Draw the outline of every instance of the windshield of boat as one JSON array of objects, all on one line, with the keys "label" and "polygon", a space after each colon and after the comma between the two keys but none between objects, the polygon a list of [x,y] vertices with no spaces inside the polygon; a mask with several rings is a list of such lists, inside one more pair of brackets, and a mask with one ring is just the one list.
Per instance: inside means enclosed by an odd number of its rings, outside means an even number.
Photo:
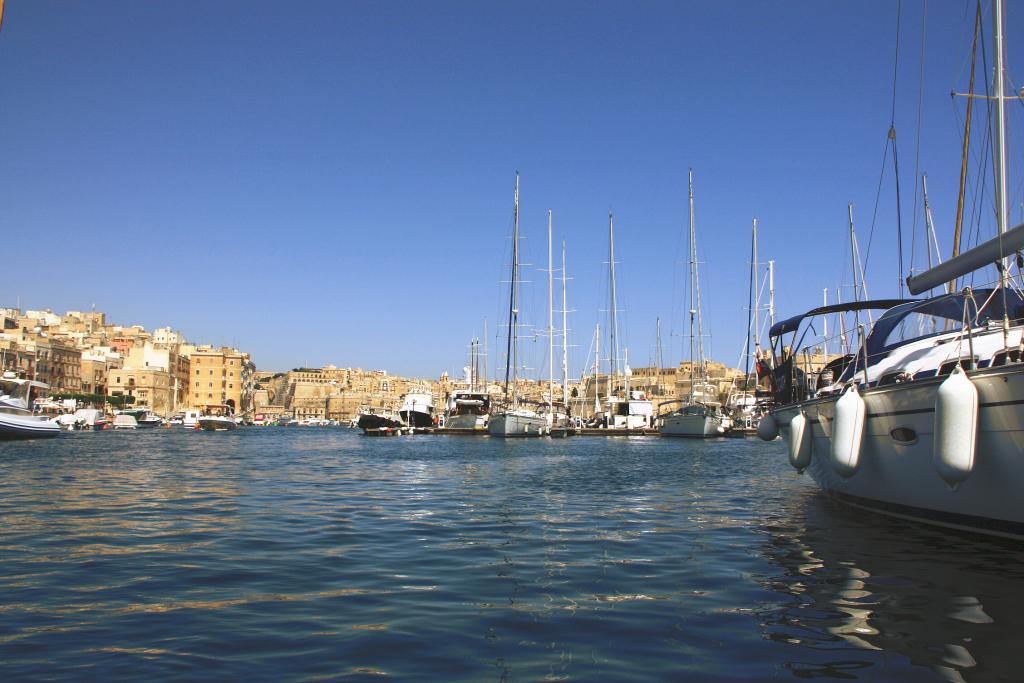
[{"label": "windshield of boat", "polygon": [[16,399],[28,400],[30,384],[26,381],[22,382],[12,381],[0,381],[0,393],[4,394]]}]

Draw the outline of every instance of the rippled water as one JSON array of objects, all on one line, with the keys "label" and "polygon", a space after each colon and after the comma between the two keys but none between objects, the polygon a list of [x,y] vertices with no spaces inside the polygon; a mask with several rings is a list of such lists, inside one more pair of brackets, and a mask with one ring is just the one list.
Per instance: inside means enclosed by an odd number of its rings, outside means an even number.
[{"label": "rippled water", "polygon": [[230,433],[196,433],[180,430],[128,433],[73,433],[56,440],[0,444],[0,674],[4,679],[487,680],[659,681],[818,678],[881,680],[1021,680],[1024,598],[1021,546],[920,527],[856,512],[823,499],[812,482],[789,469],[781,443],[724,439],[703,443],[649,437],[506,441],[467,437],[366,438],[347,430],[254,428]]}]

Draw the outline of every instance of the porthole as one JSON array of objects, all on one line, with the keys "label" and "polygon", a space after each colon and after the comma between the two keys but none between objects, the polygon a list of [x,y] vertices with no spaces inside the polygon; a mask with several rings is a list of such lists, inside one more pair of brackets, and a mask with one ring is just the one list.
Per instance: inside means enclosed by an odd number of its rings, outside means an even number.
[{"label": "porthole", "polygon": [[890,435],[893,440],[902,445],[911,445],[917,442],[918,437],[916,431],[911,428],[902,426],[893,428],[890,432]]}]

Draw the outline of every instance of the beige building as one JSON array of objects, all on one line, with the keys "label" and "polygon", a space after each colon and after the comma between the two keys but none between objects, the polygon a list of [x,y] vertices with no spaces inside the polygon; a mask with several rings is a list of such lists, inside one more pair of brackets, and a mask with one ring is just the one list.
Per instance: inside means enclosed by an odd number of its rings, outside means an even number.
[{"label": "beige building", "polygon": [[202,410],[209,410],[228,405],[237,415],[251,411],[255,382],[254,377],[255,367],[248,354],[228,347],[215,348],[208,346],[200,346],[191,351],[187,402],[194,408]]},{"label": "beige building", "polygon": [[125,368],[111,369],[108,375],[107,395],[113,397],[130,396],[134,398],[133,406],[147,406],[155,413],[162,416],[169,416],[174,410],[172,398],[172,374],[165,369],[153,368]]}]

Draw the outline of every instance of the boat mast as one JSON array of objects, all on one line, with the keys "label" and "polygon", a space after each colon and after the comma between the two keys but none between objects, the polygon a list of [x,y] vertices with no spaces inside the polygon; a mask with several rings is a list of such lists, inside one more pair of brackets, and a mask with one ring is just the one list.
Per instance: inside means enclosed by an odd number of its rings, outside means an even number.
[{"label": "boat mast", "polygon": [[594,372],[595,416],[600,413],[600,406],[599,395],[600,381],[599,377],[600,367],[600,325],[598,322],[595,327],[595,368]]},{"label": "boat mast", "polygon": [[[1007,181],[1004,78],[1005,74],[1003,31],[1003,0],[993,0],[993,8],[995,24],[994,36],[996,59],[995,85],[997,135],[996,163],[997,167],[997,205],[998,211],[997,220],[1000,237],[1006,232],[1008,219],[1007,194]],[[1002,326],[1004,349],[1009,347],[1009,319],[1007,309],[1006,294],[1008,266],[1008,260],[1000,247],[999,279],[1003,300],[1003,317]]]},{"label": "boat mast", "polygon": [[769,324],[774,327],[776,314],[775,303],[775,290],[774,269],[775,261],[770,259],[768,263],[769,285]]},{"label": "boat mast", "polygon": [[611,316],[610,335],[610,370],[608,383],[609,397],[612,393],[612,385],[613,377],[617,375],[618,371],[619,350],[618,343],[617,300],[615,262],[613,215],[609,211],[609,235],[610,291]]},{"label": "boat mast", "polygon": [[[994,43],[996,62],[995,70],[996,136],[994,153],[997,173],[996,195],[998,232],[1001,234],[1006,232],[1008,215],[1006,189],[1007,185],[1004,78],[1005,74],[1003,32],[1003,0],[994,0],[993,7],[995,29]],[[1000,287],[1006,287],[1006,270],[1004,266],[1000,273]]]},{"label": "boat mast", "polygon": [[696,270],[696,252],[694,226],[694,210],[693,175],[691,167],[688,172],[689,224],[690,258],[689,265],[690,285],[689,289],[690,343],[690,391],[689,402],[694,404],[695,388],[695,352],[694,319],[697,312],[695,308]]},{"label": "boat mast", "polygon": [[518,246],[519,232],[519,173],[516,177],[514,197],[514,220],[510,293],[509,316],[509,327],[507,344],[504,399],[507,405],[509,402],[510,390],[509,383],[511,379],[511,405],[513,409],[518,407],[517,375],[518,351],[517,328],[518,312],[518,279],[519,259]]},{"label": "boat mast", "polygon": [[483,322],[483,343],[482,366],[483,390],[485,394],[489,394],[489,380],[487,364],[488,337],[487,326],[487,319],[485,318]]},{"label": "boat mast", "polygon": [[548,394],[549,412],[553,415],[554,411],[553,398],[553,385],[554,341],[553,337],[554,333],[553,320],[553,265],[552,242],[552,209],[548,210],[548,283],[549,317],[548,333],[549,341],[549,390]]},{"label": "boat mast", "polygon": [[568,353],[567,320],[566,261],[566,250],[565,243],[563,240],[562,245],[562,268],[561,272],[562,284],[562,367],[563,389],[563,408],[568,416],[569,397],[568,378]]},{"label": "boat mast", "polygon": [[757,316],[754,293],[757,269],[757,219],[753,218],[751,254],[750,272],[748,288],[748,320],[745,350],[745,358],[744,383],[747,384],[749,380],[751,353],[751,340],[759,326],[756,324]]},{"label": "boat mast", "polygon": [[663,364],[663,357],[662,338],[660,317],[656,317],[656,338],[655,365],[657,370],[656,379],[656,389],[658,397],[662,395],[661,386],[661,372]]}]

